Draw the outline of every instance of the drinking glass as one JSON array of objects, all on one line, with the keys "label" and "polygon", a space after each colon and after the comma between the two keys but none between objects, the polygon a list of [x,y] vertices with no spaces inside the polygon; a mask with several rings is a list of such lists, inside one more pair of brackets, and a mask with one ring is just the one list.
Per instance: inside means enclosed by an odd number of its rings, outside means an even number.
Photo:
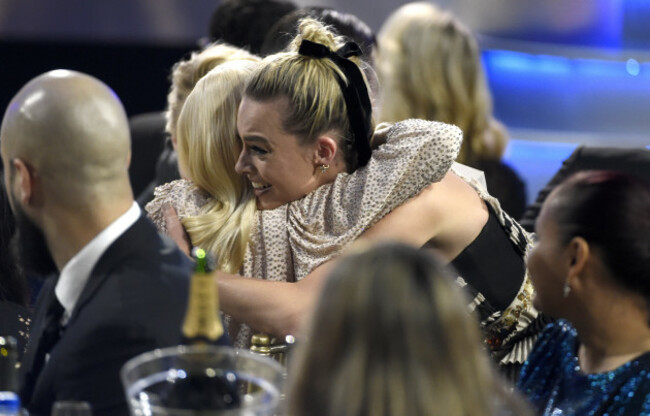
[{"label": "drinking glass", "polygon": [[[121,376],[131,414],[135,416],[172,416],[213,415],[224,416],[228,415],[269,416],[278,414],[281,405],[285,372],[283,367],[275,361],[246,350],[206,345],[180,346],[160,349],[142,354],[128,361],[121,370]],[[224,409],[202,401],[205,398],[209,403],[215,396],[201,388],[199,383],[191,385],[199,388],[194,390],[183,390],[185,396],[196,396],[197,401],[190,403],[177,400],[175,387],[186,386],[189,380],[203,380],[220,376],[225,380],[231,380],[233,389],[239,392],[233,406]]]}]

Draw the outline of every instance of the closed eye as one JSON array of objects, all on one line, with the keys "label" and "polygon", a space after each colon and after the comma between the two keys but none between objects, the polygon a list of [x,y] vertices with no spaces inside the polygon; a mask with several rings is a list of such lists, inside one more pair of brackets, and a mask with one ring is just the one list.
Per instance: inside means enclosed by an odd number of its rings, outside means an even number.
[{"label": "closed eye", "polygon": [[248,148],[254,153],[261,155],[264,155],[270,152],[260,147],[256,146],[249,146]]}]

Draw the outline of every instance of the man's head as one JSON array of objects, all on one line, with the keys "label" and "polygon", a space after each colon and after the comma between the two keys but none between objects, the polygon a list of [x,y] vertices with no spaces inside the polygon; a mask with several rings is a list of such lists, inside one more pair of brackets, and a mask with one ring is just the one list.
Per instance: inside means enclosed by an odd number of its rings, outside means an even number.
[{"label": "man's head", "polygon": [[9,200],[17,219],[18,234],[25,234],[30,229],[43,231],[52,226],[53,216],[81,216],[102,206],[132,197],[128,176],[128,166],[130,155],[130,139],[126,114],[119,100],[113,91],[97,79],[81,73],[64,70],[56,70],[38,76],[26,84],[11,101],[5,113],[0,130],[0,147],[4,169],[4,178]]}]

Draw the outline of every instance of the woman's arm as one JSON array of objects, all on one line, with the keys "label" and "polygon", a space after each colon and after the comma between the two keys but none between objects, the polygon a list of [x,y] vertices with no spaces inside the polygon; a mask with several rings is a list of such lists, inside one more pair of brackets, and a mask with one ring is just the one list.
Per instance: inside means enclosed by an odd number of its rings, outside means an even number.
[{"label": "woman's arm", "polygon": [[323,283],[331,266],[327,263],[318,268],[298,282],[278,282],[238,276],[225,273],[219,271],[215,272],[215,280],[219,291],[220,309],[240,322],[244,322],[256,330],[282,337],[289,334],[295,335],[300,333],[302,323],[313,308],[318,298]]},{"label": "woman's arm", "polygon": [[[361,235],[346,251],[353,250],[361,244],[374,244],[382,241],[395,240],[420,247],[434,239],[434,245],[443,257],[450,261],[463,248],[473,240],[480,231],[487,218],[484,206],[477,194],[455,174],[449,172],[441,182],[430,185],[417,195],[398,207]],[[317,300],[326,277],[337,262],[336,258],[319,266],[298,282],[277,282],[233,275],[219,271],[215,272],[215,279],[219,293],[221,309],[238,321],[246,323],[257,330],[278,336],[298,334],[303,321],[310,312]],[[182,239],[183,233],[180,222],[172,217],[167,219],[167,226],[175,241],[189,247]]]},{"label": "woman's arm", "polygon": [[[220,309],[240,322],[244,322],[257,330],[277,336],[284,336],[290,334],[297,334],[304,317],[312,308],[317,299],[322,283],[335,262],[331,261],[314,269],[308,276],[297,282],[284,282],[264,280],[256,278],[239,276],[219,271],[214,271],[220,302]],[[167,204],[162,207],[167,234],[175,241],[181,250],[188,256],[191,250],[191,243],[179,219],[173,206]]]},{"label": "woman's arm", "polygon": [[430,185],[417,195],[395,209],[362,234],[355,244],[362,242],[374,242],[389,240],[394,240],[420,247],[426,247],[434,250],[444,260],[450,262],[479,235],[488,219],[488,212],[485,203],[477,192],[463,179],[450,170],[441,181]]}]

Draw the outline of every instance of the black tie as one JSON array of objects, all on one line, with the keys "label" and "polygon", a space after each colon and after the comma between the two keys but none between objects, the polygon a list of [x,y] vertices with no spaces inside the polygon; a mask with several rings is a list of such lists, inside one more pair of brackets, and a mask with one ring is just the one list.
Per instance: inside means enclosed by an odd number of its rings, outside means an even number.
[{"label": "black tie", "polygon": [[24,389],[21,396],[24,403],[29,403],[37,380],[44,365],[46,356],[57,342],[59,340],[62,330],[61,320],[64,309],[54,293],[47,310],[44,327],[37,349],[35,353],[32,368],[26,376],[24,385]]}]

